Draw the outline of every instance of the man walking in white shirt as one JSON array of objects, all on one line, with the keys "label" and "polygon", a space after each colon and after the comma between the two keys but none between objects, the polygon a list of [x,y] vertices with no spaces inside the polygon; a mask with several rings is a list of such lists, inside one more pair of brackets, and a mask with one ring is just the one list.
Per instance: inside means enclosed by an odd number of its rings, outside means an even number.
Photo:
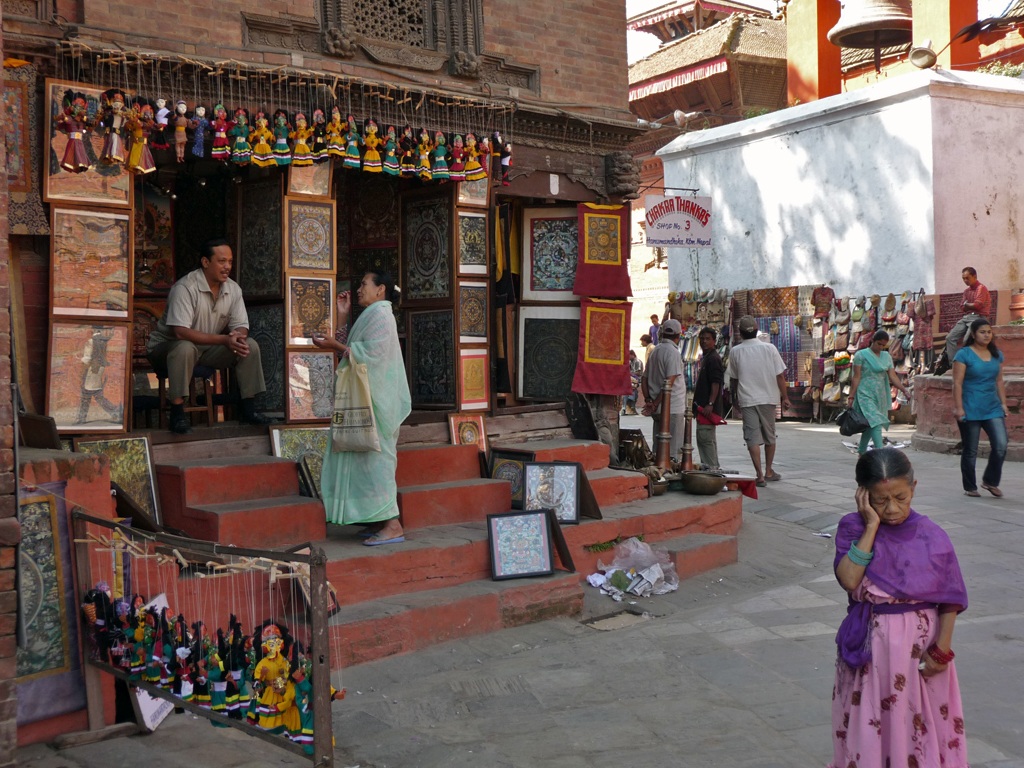
[{"label": "man walking in white shirt", "polygon": [[[756,485],[762,487],[768,482],[782,479],[772,466],[776,447],[775,411],[780,401],[785,408],[791,407],[787,392],[785,376],[786,366],[775,346],[757,339],[758,327],[753,317],[745,316],[738,322],[742,341],[731,349],[726,376],[730,383],[734,407],[741,410],[743,425],[743,435],[756,472]],[[760,452],[760,445],[765,445],[765,467],[763,473]]]}]

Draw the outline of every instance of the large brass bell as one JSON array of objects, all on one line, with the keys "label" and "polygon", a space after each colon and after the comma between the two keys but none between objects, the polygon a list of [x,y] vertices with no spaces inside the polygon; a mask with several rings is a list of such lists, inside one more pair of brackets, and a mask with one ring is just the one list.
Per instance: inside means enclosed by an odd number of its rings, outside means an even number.
[{"label": "large brass bell", "polygon": [[912,41],[912,23],[911,0],[841,0],[841,19],[827,34],[828,40],[835,45],[846,48],[875,49],[906,44]]}]

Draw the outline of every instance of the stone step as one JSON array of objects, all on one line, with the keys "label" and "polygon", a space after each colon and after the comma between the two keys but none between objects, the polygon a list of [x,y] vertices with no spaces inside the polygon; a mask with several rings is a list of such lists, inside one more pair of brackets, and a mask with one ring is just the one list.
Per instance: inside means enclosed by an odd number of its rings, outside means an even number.
[{"label": "stone step", "polygon": [[633,471],[626,471],[607,468],[605,469],[588,471],[587,476],[595,495],[598,505],[603,508],[648,498],[648,478],[641,473]]},{"label": "stone step", "polygon": [[155,465],[155,471],[163,508],[182,508],[199,504],[210,504],[299,495],[299,479],[296,461],[268,456],[244,456],[235,457],[205,458],[171,462]]},{"label": "stone step", "polygon": [[499,448],[530,451],[536,454],[535,460],[540,462],[555,461],[569,461],[581,463],[585,471],[602,470],[609,466],[610,449],[608,445],[596,441],[574,440],[537,440],[517,443],[503,441],[492,444],[491,448]]},{"label": "stone step", "polygon": [[557,571],[551,576],[501,581],[479,580],[454,586],[390,596],[343,607],[330,620],[332,668],[338,669],[423,649],[441,643],[553,618],[579,615],[583,607],[583,588],[578,575]]},{"label": "stone step", "polygon": [[509,481],[478,478],[439,483],[399,487],[398,502],[403,528],[409,530],[486,520],[487,515],[510,511],[511,507],[511,487]]},{"label": "stone step", "polygon": [[192,537],[227,545],[256,548],[276,548],[323,539],[326,535],[326,518],[322,501],[295,495],[188,506],[180,511],[176,509],[171,515],[164,508],[164,521],[166,525],[185,530]]},{"label": "stone step", "polygon": [[667,549],[672,557],[678,576],[682,580],[738,561],[738,538],[732,535],[717,535],[696,533],[672,540],[659,542],[657,546]]},{"label": "stone step", "polygon": [[398,465],[396,473],[396,481],[399,488],[482,478],[481,451],[474,445],[447,445],[441,444],[398,448]]}]

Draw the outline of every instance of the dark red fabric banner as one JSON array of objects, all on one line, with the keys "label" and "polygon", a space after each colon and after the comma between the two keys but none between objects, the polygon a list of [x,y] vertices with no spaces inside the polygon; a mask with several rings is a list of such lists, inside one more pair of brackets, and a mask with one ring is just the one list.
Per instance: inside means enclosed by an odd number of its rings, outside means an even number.
[{"label": "dark red fabric banner", "polygon": [[626,205],[602,205],[583,203],[578,205],[578,254],[575,281],[573,291],[575,295],[606,298],[619,298],[632,296],[628,263],[631,239],[630,224],[630,207]]},{"label": "dark red fabric banner", "polygon": [[632,303],[622,300],[614,301],[583,298],[581,302],[580,326],[578,359],[571,391],[589,394],[628,395],[632,392],[629,363],[630,324]]}]

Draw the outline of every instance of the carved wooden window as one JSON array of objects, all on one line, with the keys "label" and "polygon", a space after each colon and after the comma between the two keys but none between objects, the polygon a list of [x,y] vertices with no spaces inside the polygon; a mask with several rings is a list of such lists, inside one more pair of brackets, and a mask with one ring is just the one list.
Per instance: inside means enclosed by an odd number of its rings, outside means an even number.
[{"label": "carved wooden window", "polygon": [[354,31],[359,35],[366,37],[418,48],[436,48],[436,40],[428,39],[430,8],[425,0],[350,0]]}]

